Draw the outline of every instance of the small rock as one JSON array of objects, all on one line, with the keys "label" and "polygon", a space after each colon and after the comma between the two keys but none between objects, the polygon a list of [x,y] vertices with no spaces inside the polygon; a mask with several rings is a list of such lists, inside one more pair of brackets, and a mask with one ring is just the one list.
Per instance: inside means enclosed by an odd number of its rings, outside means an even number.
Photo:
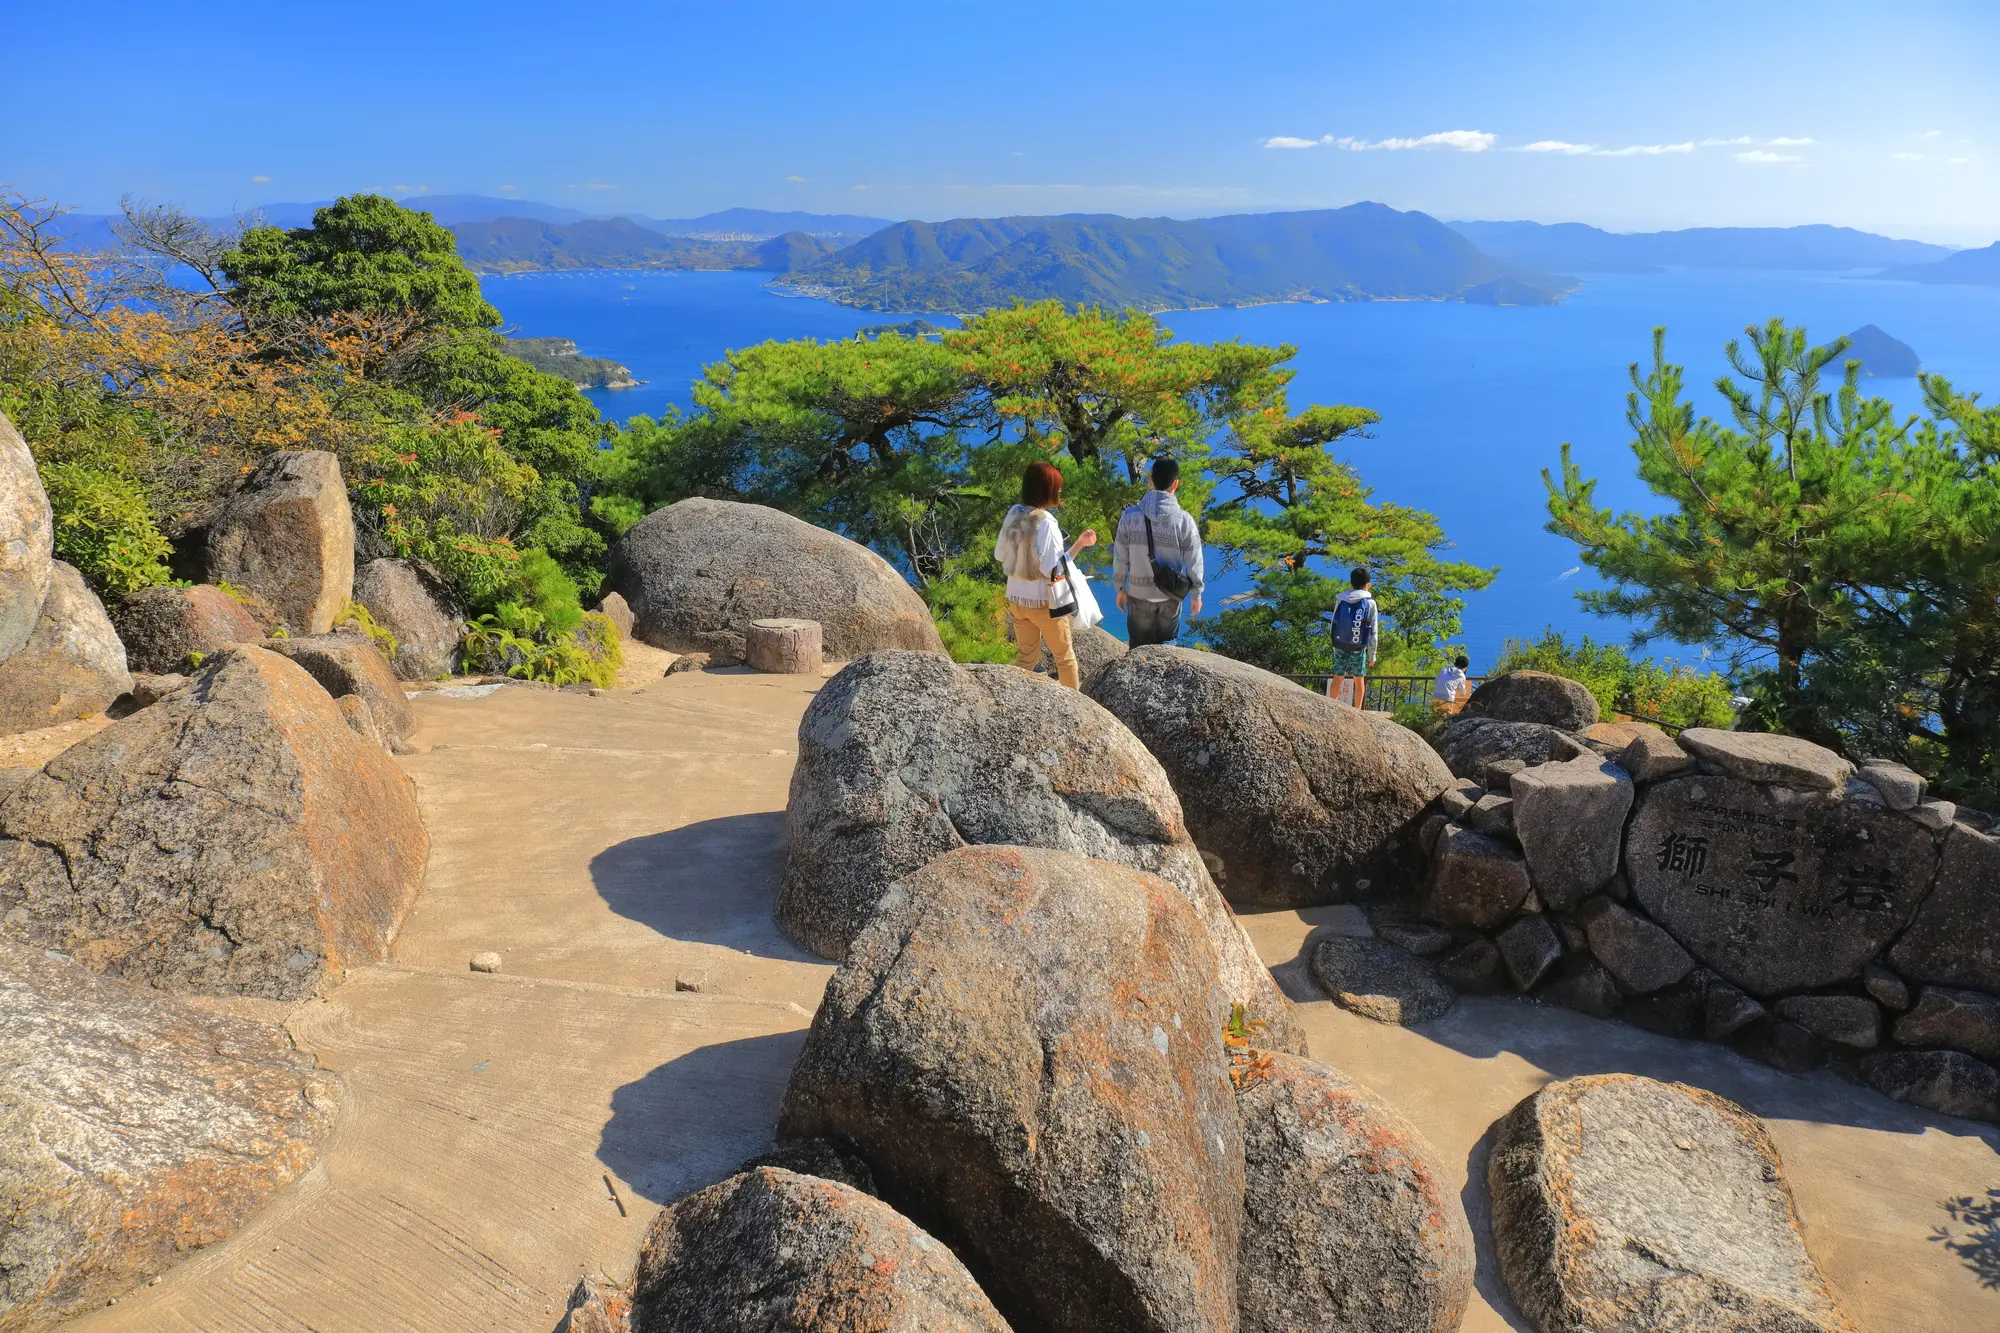
[{"label": "small rock", "polygon": [[1911,810],[1923,800],[1927,785],[1926,779],[1903,764],[1888,759],[1870,759],[1863,762],[1857,771],[1858,777],[1875,788],[1890,808],[1901,811]]},{"label": "small rock", "polygon": [[1593,955],[1605,965],[1628,992],[1641,994],[1660,989],[1684,978],[1694,967],[1694,959],[1663,928],[1606,898],[1594,897],[1578,911]]},{"label": "small rock", "polygon": [[709,974],[705,971],[695,971],[676,975],[674,983],[674,987],[677,992],[704,993],[710,989],[711,985]]},{"label": "small rock", "polygon": [[1908,984],[1887,967],[1876,963],[1864,965],[1862,976],[1863,984],[1873,998],[1889,1009],[1900,1011],[1909,1008],[1912,998]]},{"label": "small rock", "polygon": [[1566,953],[1581,953],[1587,951],[1588,947],[1587,935],[1581,925],[1573,921],[1565,919],[1557,922],[1557,927]]},{"label": "small rock", "polygon": [[1533,989],[1562,957],[1563,949],[1559,935],[1544,916],[1535,915],[1521,918],[1503,929],[1495,939],[1495,944],[1517,989],[1525,993]]},{"label": "small rock", "polygon": [[1872,1049],[1880,1043],[1881,1011],[1873,1001],[1864,997],[1848,995],[1800,995],[1777,1000],[1774,1008],[1781,1017],[1807,1030],[1823,1041],[1859,1049]]},{"label": "small rock", "polygon": [[1450,826],[1439,839],[1419,903],[1422,916],[1441,923],[1491,930],[1516,913],[1531,887],[1526,863],[1521,855],[1503,842],[1462,826]]},{"label": "small rock", "polygon": [[1537,1329],[1558,1333],[1851,1333],[1851,1326],[1805,1247],[1779,1155],[1763,1123],[1732,1103],[1703,1090],[1624,1073],[1554,1081],[1521,1103],[1495,1126],[1487,1172],[1499,1269],[1516,1303]]},{"label": "small rock", "polygon": [[1343,1007],[1375,1021],[1408,1026],[1441,1016],[1455,1002],[1451,989],[1439,982],[1429,965],[1412,954],[1380,940],[1335,935],[1321,941],[1311,957],[1313,977],[1327,994]]},{"label": "small rock", "polygon": [[1495,994],[1505,987],[1507,977],[1502,956],[1492,941],[1479,935],[1439,959],[1435,965],[1437,976],[1456,991],[1471,994]]},{"label": "small rock", "polygon": [[1766,1017],[1767,1012],[1761,1004],[1739,989],[1717,979],[1709,984],[1704,996],[1704,1035],[1708,1041],[1722,1042],[1753,1022]]},{"label": "small rock", "polygon": [[1791,1074],[1804,1074],[1824,1062],[1825,1052],[1821,1042],[1814,1034],[1795,1023],[1771,1014],[1747,1024],[1734,1035],[1729,1044],[1740,1053]]},{"label": "small rock", "polygon": [[1974,1057],[1955,1050],[1883,1051],[1863,1059],[1861,1073],[1866,1084],[1887,1096],[1938,1112],[2000,1123],[2000,1070]]},{"label": "small rock", "polygon": [[1954,802],[1933,799],[1923,801],[1907,811],[1909,817],[1922,826],[1934,832],[1942,832],[1952,827],[1958,809]]},{"label": "small rock", "polygon": [[1489,790],[1489,794],[1481,798],[1468,814],[1465,823],[1477,831],[1493,837],[1511,840],[1514,836],[1513,801],[1511,797]]},{"label": "small rock", "polygon": [[599,613],[605,616],[617,630],[621,639],[631,639],[634,623],[633,612],[623,596],[616,592],[611,592],[603,597],[597,609]]},{"label": "small rock", "polygon": [[697,652],[681,653],[668,665],[664,674],[668,676],[693,671],[706,670],[710,664],[709,654]]},{"label": "small rock", "polygon": [[1491,761],[1484,766],[1482,780],[1488,792],[1505,795],[1511,793],[1511,780],[1514,775],[1524,771],[1530,766],[1520,758],[1504,758]]},{"label": "small rock", "polygon": [[1937,986],[1924,986],[1919,993],[1915,1006],[1897,1020],[1893,1032],[1898,1043],[1908,1046],[1957,1048],[1987,1060],[2000,1060],[2000,998],[1982,992]]},{"label": "small rock", "polygon": [[1397,920],[1376,920],[1370,918],[1377,937],[1388,943],[1421,957],[1433,958],[1452,947],[1455,938],[1449,930],[1439,926],[1411,919]]},{"label": "small rock", "polygon": [[1874,786],[1858,777],[1852,777],[1846,783],[1841,794],[1846,801],[1879,809],[1886,810],[1890,808],[1880,791]]},{"label": "small rock", "polygon": [[1626,1000],[1620,1007],[1619,1018],[1625,1022],[1660,1035],[1681,1039],[1691,1039],[1701,1035],[1704,1017],[1703,996],[1687,985],[1680,985]]},{"label": "small rock", "polygon": [[1819,791],[1840,791],[1855,769],[1851,763],[1828,749],[1796,737],[1765,733],[1724,731],[1710,728],[1690,728],[1679,734],[1679,743],[1684,749],[1715,765],[1723,773],[1756,783]]},{"label": "small rock", "polygon": [[1439,808],[1449,819],[1462,822],[1476,803],[1486,794],[1486,790],[1477,783],[1466,779],[1456,779],[1453,786],[1438,797]]},{"label": "small rock", "polygon": [[629,1333],[630,1300],[628,1294],[611,1282],[586,1276],[580,1280],[568,1299],[563,1320],[557,1326],[556,1333]]},{"label": "small rock", "polygon": [[1419,842],[1428,856],[1432,853],[1445,828],[1450,826],[1454,821],[1441,812],[1433,812],[1425,818],[1419,834]]},{"label": "small rock", "polygon": [[1619,764],[1635,782],[1650,782],[1680,775],[1693,767],[1694,760],[1680,744],[1663,732],[1649,728],[1640,731],[1619,756]]},{"label": "small rock", "polygon": [[502,968],[502,957],[498,952],[484,951],[471,956],[470,967],[472,971],[482,973],[499,973]]},{"label": "small rock", "polygon": [[1564,961],[1561,975],[1541,992],[1541,998],[1549,1002],[1599,1018],[1610,1018],[1616,1012],[1620,998],[1616,983],[1605,967],[1586,957],[1574,956]]}]

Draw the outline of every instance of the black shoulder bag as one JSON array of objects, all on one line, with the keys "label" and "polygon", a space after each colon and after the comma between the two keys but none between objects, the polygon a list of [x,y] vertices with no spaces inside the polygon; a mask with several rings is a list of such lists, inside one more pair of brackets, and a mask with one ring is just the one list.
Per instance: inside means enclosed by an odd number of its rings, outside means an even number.
[{"label": "black shoulder bag", "polygon": [[1156,550],[1153,528],[1149,516],[1141,515],[1145,528],[1149,561],[1156,587],[1162,592],[1177,600],[1184,598],[1192,591],[1193,583],[1187,574],[1170,564],[1159,559]]}]

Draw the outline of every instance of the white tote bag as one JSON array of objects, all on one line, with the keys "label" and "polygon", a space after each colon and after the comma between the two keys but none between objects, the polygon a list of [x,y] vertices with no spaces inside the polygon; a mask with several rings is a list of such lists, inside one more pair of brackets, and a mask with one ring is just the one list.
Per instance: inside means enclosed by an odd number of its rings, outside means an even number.
[{"label": "white tote bag", "polygon": [[1072,630],[1087,629],[1099,625],[1105,617],[1091,589],[1088,578],[1073,561],[1064,560],[1065,577],[1075,609],[1072,618]]}]

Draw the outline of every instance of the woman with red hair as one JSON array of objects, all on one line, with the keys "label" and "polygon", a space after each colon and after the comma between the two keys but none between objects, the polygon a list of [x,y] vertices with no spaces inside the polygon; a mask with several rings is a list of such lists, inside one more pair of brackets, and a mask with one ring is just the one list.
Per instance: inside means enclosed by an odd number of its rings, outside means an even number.
[{"label": "woman with red hair", "polygon": [[1061,684],[1079,689],[1079,672],[1072,639],[1074,600],[1065,578],[1065,565],[1081,550],[1097,544],[1094,530],[1085,530],[1065,552],[1059,525],[1050,510],[1061,505],[1062,473],[1049,462],[1033,462],[1023,472],[1021,502],[1009,510],[1000,530],[994,553],[1008,577],[1006,593],[1012,615],[1016,645],[1015,666],[1032,671],[1038,666],[1043,644],[1047,644]]}]

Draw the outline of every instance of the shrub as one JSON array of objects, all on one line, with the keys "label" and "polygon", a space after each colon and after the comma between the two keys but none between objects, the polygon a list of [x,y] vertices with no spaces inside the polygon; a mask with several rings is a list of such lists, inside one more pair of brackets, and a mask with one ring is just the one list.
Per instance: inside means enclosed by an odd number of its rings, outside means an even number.
[{"label": "shrub", "polygon": [[121,599],[144,587],[168,583],[173,579],[166,563],[173,547],[157,528],[145,490],[134,481],[72,462],[46,464],[39,471],[54,514],[55,556],[76,567],[93,587],[111,599]]},{"label": "shrub", "polygon": [[1722,675],[1675,662],[1636,661],[1620,646],[1597,643],[1586,635],[1573,644],[1551,627],[1533,642],[1508,639],[1492,674],[1516,670],[1539,670],[1577,680],[1591,691],[1605,717],[1621,711],[1679,726],[1729,727],[1733,720],[1733,687]]},{"label": "shrub", "polygon": [[579,612],[576,624],[558,633],[535,607],[509,602],[469,623],[461,647],[461,663],[467,673],[503,674],[518,679],[542,681],[557,686],[585,683],[606,687],[615,686],[623,655],[616,629],[605,615]]},{"label": "shrub", "polygon": [[[400,646],[394,634],[375,620],[366,606],[350,599],[335,620],[335,628],[352,625],[370,640],[385,657],[393,660]],[[223,585],[223,591],[234,596],[228,585]]]},{"label": "shrub", "polygon": [[1007,638],[1004,587],[966,575],[957,573],[924,586],[921,590],[947,650],[957,662],[1007,662],[1013,660],[1014,646]]}]

